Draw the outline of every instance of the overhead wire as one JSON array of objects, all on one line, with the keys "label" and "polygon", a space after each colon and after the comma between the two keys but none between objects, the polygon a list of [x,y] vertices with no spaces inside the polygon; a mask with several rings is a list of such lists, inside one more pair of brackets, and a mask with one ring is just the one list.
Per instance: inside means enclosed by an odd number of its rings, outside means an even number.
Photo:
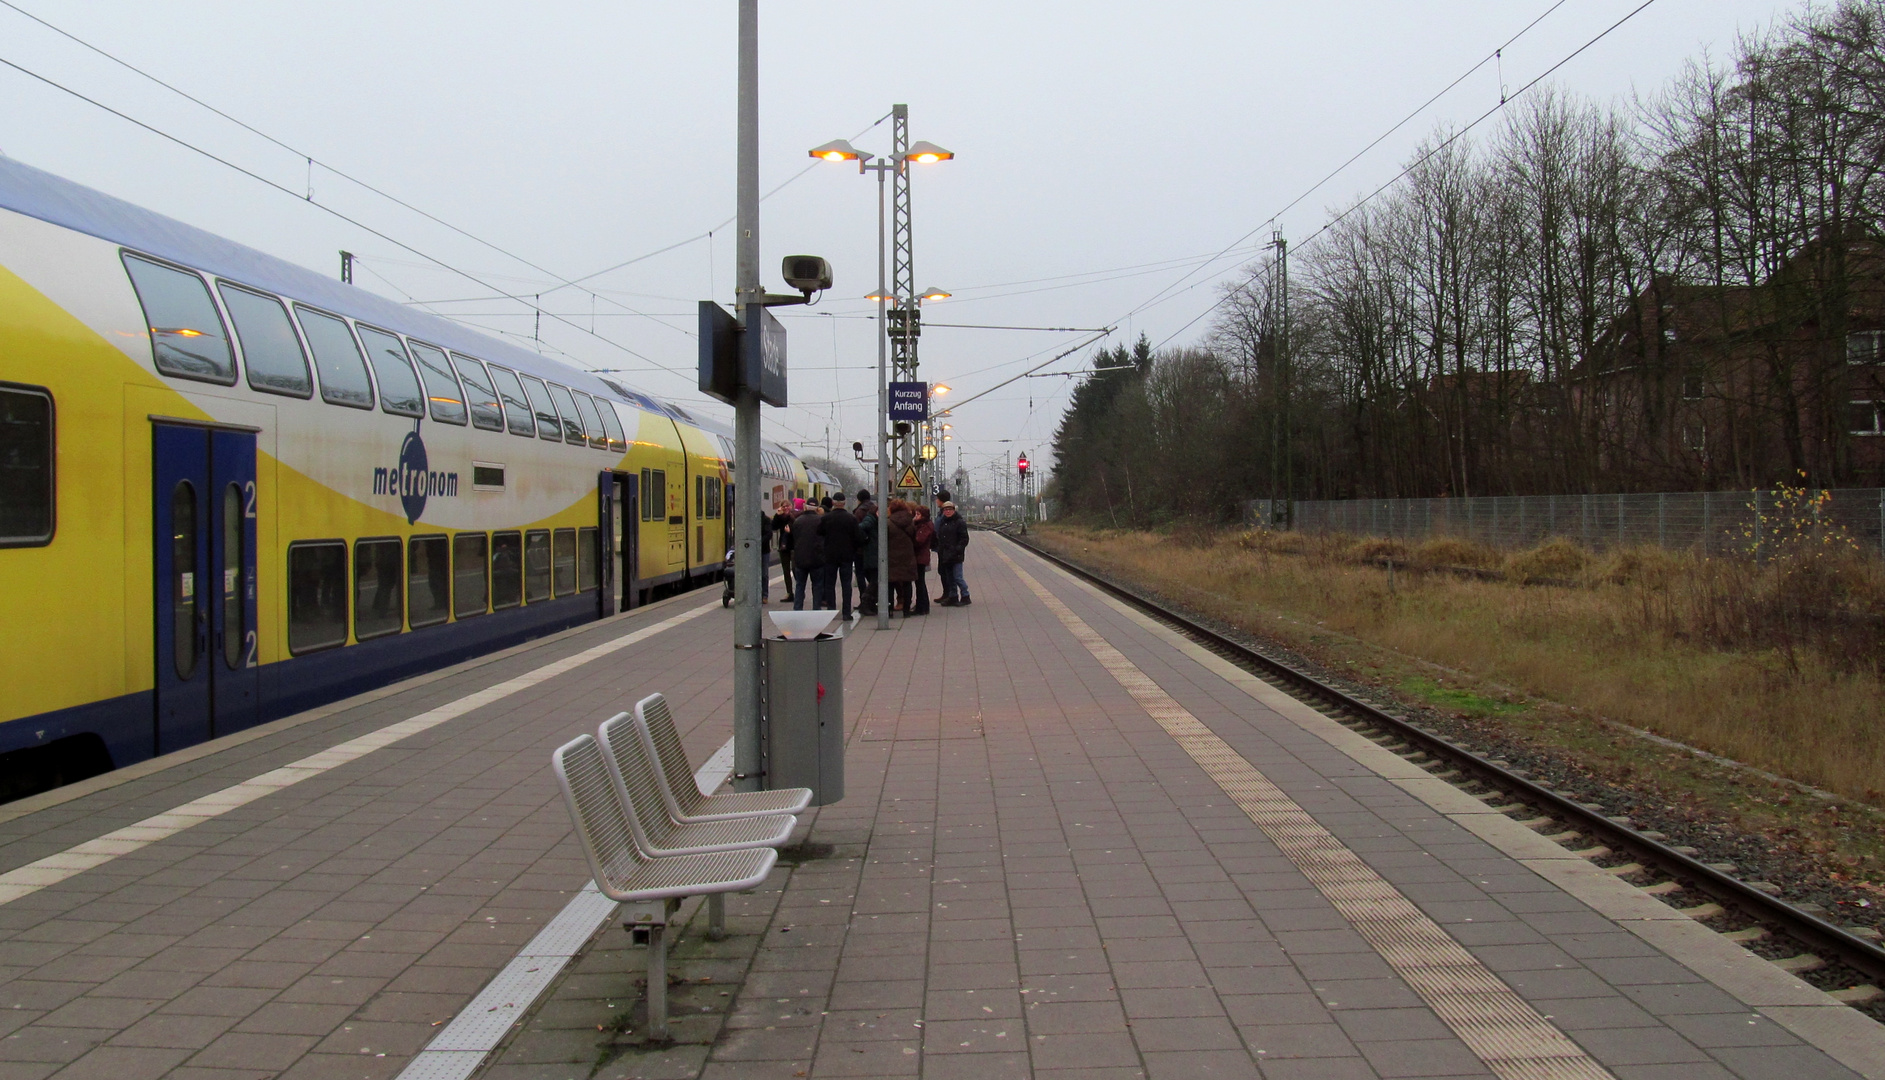
[{"label": "overhead wire", "polygon": [[[1499,101],[1436,144],[1428,148],[1389,179],[1327,221],[1295,245],[1298,250],[1310,244],[1377,197],[1418,169],[1428,161],[1451,146],[1492,116],[1499,113],[1551,75],[1653,5],[1658,0],[1642,0],[1642,2],[1516,90],[1508,93],[1502,83]],[[1222,307],[1229,298],[1255,281],[1257,275],[1253,273],[1238,285],[1225,290],[1225,295],[1159,343],[1161,347],[1208,315]],[[1502,51],[1520,36],[1560,6],[1565,0],[1560,0],[1497,49],[1487,59],[1502,62]],[[1134,309],[1135,314],[1150,306],[1153,301],[1149,301]],[[1294,206],[1307,196],[1306,192],[1288,205]],[[1280,211],[1265,222],[1274,221],[1284,211]],[[1473,70],[1483,67],[1487,60],[1482,60]],[[1406,124],[1405,118],[1395,129]],[[1316,186],[1327,182],[1327,177]],[[1450,85],[1457,85],[1459,80]]]},{"label": "overhead wire", "polygon": [[[730,218],[704,233],[583,277],[570,280],[500,245],[494,243],[284,141],[18,5],[11,0],[0,0],[0,5],[305,161],[310,175],[308,190],[301,194],[256,173],[3,57],[0,63],[240,173],[319,208],[344,221],[425,260],[427,264],[448,270],[493,292],[493,297],[515,301],[539,316],[548,316],[675,375],[686,374],[557,314],[543,311],[539,306],[395,238],[313,198],[311,178],[315,166],[450,231],[550,277],[560,288],[571,287],[690,337],[697,335],[599,292],[581,287],[580,282],[709,237],[734,219]],[[768,191],[761,199],[769,198],[810,171],[813,164]],[[888,113],[852,137],[861,137],[890,117]],[[407,295],[409,304],[428,305]],[[380,280],[392,284],[384,275],[375,274]]]},{"label": "overhead wire", "polygon": [[[311,176],[315,166],[448,230],[567,285],[571,283],[531,260],[467,230],[278,138],[112,53],[58,26],[9,0],[0,0],[0,4],[43,27],[233,124],[306,162],[310,174],[309,193],[303,196],[304,201],[313,202]],[[628,305],[611,300],[619,306],[632,311]],[[499,294],[510,299],[518,298],[509,294]]]},{"label": "overhead wire", "polygon": [[[352,226],[492,291],[501,292],[497,287],[426,252],[331,206],[311,199],[276,181],[207,150],[4,57],[0,57],[0,64],[111,114],[152,134],[316,208]],[[549,314],[552,318],[667,372],[684,377],[686,373],[654,359],[630,347],[555,314]],[[529,308],[530,302],[519,297],[503,294]]]},{"label": "overhead wire", "polygon": [[[1066,285],[1056,285],[1038,290],[1027,290],[1013,295],[1025,295],[1030,292],[1045,291],[1096,284],[1103,280],[1117,280],[1122,277],[1142,276],[1146,273],[1156,273],[1163,269],[1170,269],[1173,263],[1180,265],[1196,262],[1194,266],[1183,275],[1112,321],[1116,325],[1126,322],[1146,310],[1182,293],[1174,291],[1197,274],[1243,248],[1244,244],[1265,226],[1274,222],[1289,210],[1298,205],[1327,184],[1384,141],[1400,130],[1440,99],[1490,62],[1499,62],[1504,51],[1569,1],[1555,0],[1542,12],[1536,16],[1500,45],[1367,144],[1268,217],[1264,221],[1209,257],[1168,260],[1119,268],[1120,271],[1136,271],[1143,267],[1155,268],[1141,273],[1122,273],[1115,277],[1073,282]],[[1656,0],[1645,0],[1642,5],[1555,65],[1515,94],[1507,95],[1502,91],[1500,105],[1494,108],[1502,108],[1512,99],[1523,93],[1538,81],[1557,69]],[[1224,300],[1220,300],[1189,321],[1176,332],[1165,337],[1155,348],[1160,348],[1221,306]],[[1247,287],[1256,280],[1258,274],[1253,274],[1233,289],[1227,291],[1227,295]],[[1378,189],[1367,198],[1372,198],[1412,170],[1411,165],[1392,181]],[[1038,365],[1021,376],[1016,376],[990,389],[995,389],[1017,378],[1026,377],[1045,365]],[[1031,284],[1037,281],[1063,280],[1061,276],[1015,282],[1011,284]],[[1096,271],[1088,275],[1065,275],[1064,278],[1087,277],[1111,273],[1111,271]],[[1181,291],[1186,292],[1208,282],[1200,282]],[[967,297],[966,302],[991,297]],[[1018,361],[1008,361],[993,367],[1005,366]],[[1326,224],[1315,236],[1328,229]],[[1474,125],[1485,118],[1481,116]],[[1075,372],[1066,374],[1082,374]]]},{"label": "overhead wire", "polygon": [[1326,185],[1358,160],[1409,123],[1440,99],[1490,62],[1494,62],[1501,56],[1503,49],[1509,47],[1569,0],[1555,0],[1552,4],[1503,43],[1362,148],[1260,223],[1227,246],[1221,254],[1189,272],[1131,310],[1126,318],[1145,310],[1204,268],[1216,262],[1226,253],[1239,246]]}]

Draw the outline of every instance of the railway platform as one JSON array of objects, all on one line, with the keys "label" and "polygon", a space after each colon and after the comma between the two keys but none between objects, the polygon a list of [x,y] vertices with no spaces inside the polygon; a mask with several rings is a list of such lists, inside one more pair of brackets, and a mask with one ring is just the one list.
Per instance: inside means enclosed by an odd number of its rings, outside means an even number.
[{"label": "railway platform", "polygon": [[1014,1077],[1438,1077],[1809,1080],[1885,1076],[1885,1029],[1531,830],[998,537],[978,533],[969,553],[973,606],[854,632],[847,644],[847,798],[801,816],[800,834],[764,887],[730,900],[727,940],[683,933],[673,960],[673,1044],[641,1043],[638,978],[645,959],[594,892],[548,766],[551,749],[650,692],[665,692],[709,783],[725,777],[730,729],[731,631],[715,590],[693,593],[0,809],[0,1080],[288,1077],[299,1078]]}]

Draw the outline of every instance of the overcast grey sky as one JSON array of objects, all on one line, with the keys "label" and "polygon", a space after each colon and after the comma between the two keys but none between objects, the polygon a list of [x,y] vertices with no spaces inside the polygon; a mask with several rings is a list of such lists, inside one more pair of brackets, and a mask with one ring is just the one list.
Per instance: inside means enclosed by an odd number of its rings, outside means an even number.
[{"label": "overcast grey sky", "polygon": [[[922,169],[913,186],[917,284],[954,291],[925,321],[1120,329],[1111,340],[1193,341],[1209,323],[1195,320],[1253,249],[1198,267],[1269,217],[1554,4],[1554,0],[1092,3],[969,2],[761,4],[761,190],[791,181],[763,204],[761,242],[769,287],[784,254],[821,253],[835,266],[837,286],[816,309],[789,311],[792,408],[764,411],[767,435],[812,453],[868,439],[873,428],[875,342],[864,294],[876,284],[875,184],[845,166],[812,163],[807,148],[869,127],[899,101],[910,105],[912,135],[957,151],[958,160]],[[302,150],[564,278],[586,275],[715,229],[734,214],[734,3],[198,2],[8,0]],[[365,257],[356,282],[402,301],[473,300],[433,306],[479,326],[533,338],[534,316],[399,247],[12,70],[0,67],[0,152],[324,272],[337,272],[339,248]],[[731,296],[734,251],[730,226],[590,282],[603,299],[555,286],[548,276],[313,168],[312,198],[516,295],[546,292],[542,305],[580,325],[542,321],[541,347],[693,407],[706,401],[694,389],[694,302]],[[1537,75],[1638,6],[1642,0],[1566,0],[1502,55],[1276,223],[1291,238],[1313,232],[1331,208],[1373,189],[1435,128],[1464,124]],[[301,193],[310,186],[308,164],[0,6],[0,55]],[[1797,6],[1772,0],[1659,0],[1554,75],[1556,86],[1606,102],[1656,90],[1691,57],[1728,54],[1734,38]],[[922,337],[922,373],[967,397],[1083,339],[1082,334],[935,328]],[[1021,448],[1045,454],[1071,379],[1021,379],[955,417],[961,462],[973,469]],[[856,140],[867,151],[888,149],[887,121]]]}]

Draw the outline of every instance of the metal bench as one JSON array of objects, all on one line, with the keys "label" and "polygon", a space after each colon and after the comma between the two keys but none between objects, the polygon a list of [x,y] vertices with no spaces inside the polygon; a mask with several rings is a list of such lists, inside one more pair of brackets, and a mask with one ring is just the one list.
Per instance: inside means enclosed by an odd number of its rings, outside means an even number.
[{"label": "metal bench", "polygon": [[620,713],[600,725],[599,738],[622,800],[632,807],[636,844],[646,856],[661,857],[754,847],[777,847],[789,838],[797,819],[790,814],[778,813],[685,823],[675,821],[669,813],[657,767],[630,714]]},{"label": "metal bench", "polygon": [[668,704],[663,694],[653,694],[637,703],[634,712],[646,755],[659,764],[656,775],[668,816],[679,823],[696,823],[786,813],[795,814],[808,806],[814,793],[809,788],[786,788],[774,790],[711,794],[701,793]]},{"label": "metal bench", "polygon": [[777,852],[764,846],[658,858],[645,857],[638,846],[634,806],[619,795],[619,784],[598,740],[585,734],[555,750],[552,763],[596,884],[604,896],[628,906],[624,914],[627,927],[647,930],[649,951],[647,979],[649,1037],[658,1041],[667,1039],[667,945],[665,931],[682,898],[704,894],[712,900],[759,885],[777,862]]}]

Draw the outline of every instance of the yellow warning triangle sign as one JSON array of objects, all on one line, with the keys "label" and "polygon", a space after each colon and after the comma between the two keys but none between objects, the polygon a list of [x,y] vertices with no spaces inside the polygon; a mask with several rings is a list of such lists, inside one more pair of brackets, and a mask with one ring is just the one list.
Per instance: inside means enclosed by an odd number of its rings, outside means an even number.
[{"label": "yellow warning triangle sign", "polygon": [[898,483],[899,488],[917,489],[922,486],[916,470],[911,466],[906,466],[900,476]]}]

